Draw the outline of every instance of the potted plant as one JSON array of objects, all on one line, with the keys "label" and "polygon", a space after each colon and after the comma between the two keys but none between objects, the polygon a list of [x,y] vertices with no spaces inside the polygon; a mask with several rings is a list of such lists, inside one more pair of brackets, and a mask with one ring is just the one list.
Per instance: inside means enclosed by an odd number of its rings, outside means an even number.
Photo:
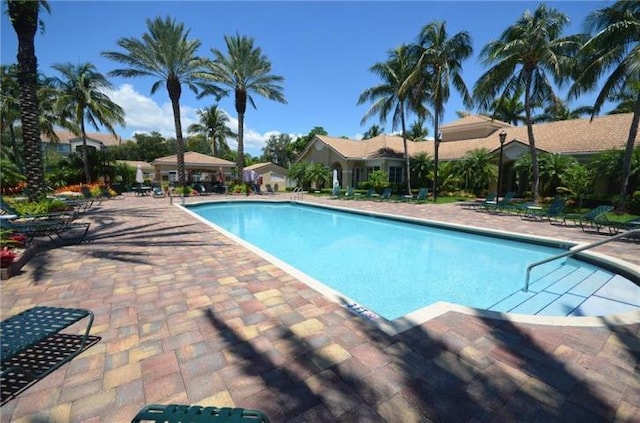
[{"label": "potted plant", "polygon": [[11,267],[17,256],[18,255],[7,247],[3,247],[0,251],[0,279],[5,280],[3,279],[8,279],[11,275]]}]

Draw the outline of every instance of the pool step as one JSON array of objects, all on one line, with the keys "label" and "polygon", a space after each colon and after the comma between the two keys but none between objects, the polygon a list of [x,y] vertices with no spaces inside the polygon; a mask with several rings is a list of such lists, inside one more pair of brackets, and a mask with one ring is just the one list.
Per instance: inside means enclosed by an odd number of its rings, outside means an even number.
[{"label": "pool step", "polygon": [[640,309],[640,299],[637,294],[637,287],[630,281],[623,277],[601,269],[578,266],[565,261],[562,265],[546,266],[541,270],[527,292],[519,290],[495,304],[489,310],[512,313],[552,316],[602,315],[627,312]]}]

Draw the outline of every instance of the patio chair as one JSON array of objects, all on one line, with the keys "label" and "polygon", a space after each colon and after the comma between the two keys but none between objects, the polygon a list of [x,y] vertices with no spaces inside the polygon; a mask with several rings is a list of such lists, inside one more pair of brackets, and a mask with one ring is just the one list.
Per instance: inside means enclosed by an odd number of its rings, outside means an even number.
[{"label": "patio chair", "polygon": [[0,197],[0,208],[2,209],[2,213],[16,216],[15,220],[23,220],[27,221],[42,220],[54,220],[66,222],[70,222],[76,218],[78,214],[78,210],[60,211],[46,213],[28,214],[21,213],[12,206],[6,202]]},{"label": "patio chair", "polygon": [[387,201],[391,200],[392,189],[390,188],[385,188],[383,191],[382,195],[379,197],[379,201]]},{"label": "patio chair", "polygon": [[267,194],[270,195],[275,195],[275,192],[271,184],[267,184],[265,185],[267,192]]},{"label": "patio chair", "polygon": [[163,191],[161,187],[160,187],[157,186],[152,188],[152,193],[154,198],[161,198],[165,196],[165,192]]},{"label": "patio chair", "polygon": [[374,188],[369,188],[365,194],[363,195],[356,193],[354,197],[356,199],[369,199],[373,198],[378,195],[375,192]]},{"label": "patio chair", "polygon": [[412,203],[422,203],[427,201],[428,193],[428,188],[424,187],[423,187],[421,188],[420,188],[415,198],[409,198],[408,201]]},{"label": "patio chair", "polygon": [[[16,222],[9,219],[0,219],[0,228],[4,230],[8,230],[14,233],[21,233],[25,234],[30,242],[37,237],[48,237],[57,245],[61,245],[59,241],[69,241],[73,240],[80,244],[85,239],[91,223],[85,222],[74,222],[52,219],[32,220],[21,222]],[[80,233],[74,237],[67,236],[69,232]]]},{"label": "patio chair", "polygon": [[462,207],[478,211],[479,210],[484,210],[485,205],[491,204],[496,205],[497,192],[489,192],[486,198],[482,199],[483,198],[478,198],[473,201],[465,201],[460,203]]},{"label": "patio chair", "polygon": [[118,194],[116,193],[115,195],[112,193],[110,188],[106,186],[101,186],[100,189],[101,194],[100,194],[102,198],[109,199],[124,199],[124,197],[122,194]]},{"label": "patio chair", "polygon": [[523,211],[522,219],[537,220],[547,220],[553,223],[553,222],[557,221],[562,218],[563,212],[566,205],[566,198],[555,198],[548,208],[539,208],[536,206],[527,205],[527,210]]},{"label": "patio chair", "polygon": [[640,229],[640,217],[635,217],[622,221],[617,221],[606,218],[606,216],[601,216],[600,223],[608,228],[611,235],[615,235],[622,231],[628,231],[636,229]]},{"label": "patio chair", "polygon": [[607,213],[614,209],[614,206],[610,205],[600,205],[583,214],[564,214],[562,217],[564,226],[567,224],[567,220],[573,220],[574,224],[580,226],[584,232],[587,228],[593,228],[598,232],[600,232],[600,228],[607,226],[605,216]]},{"label": "patio chair", "polygon": [[232,408],[204,407],[196,405],[161,405],[154,404],[143,407],[133,419],[131,423],[151,422],[164,423],[213,423],[217,422],[222,423],[270,423],[268,418],[262,411],[239,408]]},{"label": "patio chair", "polygon": [[98,205],[100,205],[102,201],[102,198],[94,195],[91,191],[88,186],[82,186],[81,188],[81,192],[86,200],[90,200]]},{"label": "patio chair", "polygon": [[483,205],[485,211],[492,212],[497,212],[508,211],[513,210],[512,200],[516,193],[511,191],[505,194],[499,201],[487,202]]}]

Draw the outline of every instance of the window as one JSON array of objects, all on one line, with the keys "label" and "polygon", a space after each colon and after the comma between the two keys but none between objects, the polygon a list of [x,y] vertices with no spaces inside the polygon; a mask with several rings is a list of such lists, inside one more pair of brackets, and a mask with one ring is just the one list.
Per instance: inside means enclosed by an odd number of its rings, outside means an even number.
[{"label": "window", "polygon": [[389,169],[389,182],[394,183],[402,183],[403,179],[403,168],[398,166],[390,166]]}]

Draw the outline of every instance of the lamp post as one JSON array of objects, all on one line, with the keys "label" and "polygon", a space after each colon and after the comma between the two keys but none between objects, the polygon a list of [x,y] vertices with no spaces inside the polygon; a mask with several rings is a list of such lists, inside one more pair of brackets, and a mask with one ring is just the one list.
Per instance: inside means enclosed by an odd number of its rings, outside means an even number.
[{"label": "lamp post", "polygon": [[500,147],[499,166],[498,180],[497,189],[497,198],[496,202],[500,197],[500,193],[502,180],[502,173],[503,153],[503,149],[507,134],[503,129],[499,134]]},{"label": "lamp post", "polygon": [[438,173],[439,151],[439,146],[442,139],[442,133],[438,132],[434,140],[434,169],[433,192],[433,198],[434,204],[437,200],[438,178]]}]

